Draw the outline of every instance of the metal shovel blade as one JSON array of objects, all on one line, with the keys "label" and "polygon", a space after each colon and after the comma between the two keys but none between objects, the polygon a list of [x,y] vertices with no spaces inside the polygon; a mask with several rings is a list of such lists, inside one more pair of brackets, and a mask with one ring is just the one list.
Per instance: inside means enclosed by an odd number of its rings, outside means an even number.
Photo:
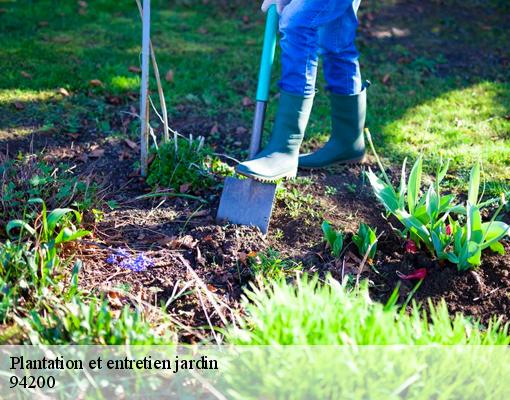
[{"label": "metal shovel blade", "polygon": [[217,215],[217,221],[227,221],[233,224],[252,226],[258,227],[264,235],[267,233],[272,212],[276,189],[276,184],[258,182],[252,179],[240,179],[232,177],[226,177]]}]

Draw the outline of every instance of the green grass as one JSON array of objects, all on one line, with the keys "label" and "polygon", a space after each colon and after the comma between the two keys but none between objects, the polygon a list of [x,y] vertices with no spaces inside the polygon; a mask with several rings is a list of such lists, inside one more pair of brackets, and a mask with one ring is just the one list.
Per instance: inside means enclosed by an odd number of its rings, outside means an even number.
[{"label": "green grass", "polygon": [[385,305],[370,300],[367,287],[363,286],[358,290],[350,291],[331,278],[324,284],[319,283],[317,278],[310,279],[306,277],[297,280],[296,286],[282,281],[275,281],[258,287],[254,285],[247,291],[244,303],[247,315],[240,321],[240,328],[233,328],[227,332],[227,338],[230,342],[241,345],[271,345],[275,344],[290,345],[392,345],[396,344],[419,345],[436,344],[449,345],[508,344],[510,340],[508,336],[508,328],[493,324],[486,329],[473,329],[479,325],[458,314],[451,320],[445,303],[432,307],[428,315],[419,311],[419,307],[415,305],[411,314],[399,313],[397,306]]},{"label": "green grass", "polygon": [[[369,91],[369,112],[367,124],[372,130],[384,157],[396,162],[423,152],[435,158],[440,154],[452,158],[454,170],[465,169],[480,157],[490,182],[507,180],[510,170],[510,122],[507,118],[510,101],[510,88],[504,66],[489,62],[474,66],[473,71],[455,68],[437,72],[455,56],[448,55],[450,40],[458,40],[458,46],[478,47],[493,52],[506,47],[504,40],[504,3],[491,2],[485,19],[459,30],[464,24],[461,15],[423,17],[412,26],[405,25],[397,18],[393,21],[397,28],[408,29],[409,35],[391,40],[369,40],[360,34],[359,43],[363,75],[374,83]],[[11,137],[13,132],[23,135],[37,129],[69,130],[83,118],[91,119],[104,134],[111,134],[107,124],[116,110],[104,102],[104,94],[121,95],[138,92],[139,77],[128,68],[139,65],[140,37],[140,21],[134,1],[126,0],[117,2],[102,0],[89,3],[85,14],[81,15],[75,1],[54,2],[44,1],[4,1],[0,4],[6,10],[0,17],[0,56],[3,74],[0,78],[0,137]],[[249,127],[252,109],[242,105],[243,96],[254,97],[263,21],[256,4],[242,5],[235,3],[229,8],[219,5],[204,6],[198,1],[174,2],[153,1],[152,6],[152,31],[162,76],[171,68],[174,72],[174,82],[163,81],[172,119],[185,119],[194,114],[211,123],[220,120],[220,131],[231,130],[238,126]],[[326,139],[329,129],[327,99],[320,79],[317,99],[305,147]],[[366,12],[392,10],[393,2],[365,1],[359,10],[363,22]],[[63,97],[54,92],[62,86],[71,92],[71,97]],[[232,142],[228,144],[235,155],[242,156],[243,150]],[[103,87],[91,87],[88,82],[97,78],[103,83]],[[438,47],[436,37],[446,40],[447,48]],[[273,90],[275,94],[279,65],[274,71]],[[22,103],[26,108],[13,111],[14,102]],[[387,73],[392,77],[388,85],[381,82]],[[483,7],[477,2],[471,2],[466,8]],[[463,7],[457,2],[448,2],[447,7]],[[270,118],[275,113],[274,100],[269,109]],[[136,137],[136,125],[129,131]]]}]

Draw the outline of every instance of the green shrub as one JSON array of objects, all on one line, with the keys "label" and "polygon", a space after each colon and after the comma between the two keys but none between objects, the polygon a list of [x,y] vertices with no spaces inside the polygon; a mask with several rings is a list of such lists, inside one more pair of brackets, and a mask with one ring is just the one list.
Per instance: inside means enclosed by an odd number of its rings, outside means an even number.
[{"label": "green shrub", "polygon": [[214,183],[213,175],[211,174],[212,152],[210,148],[204,145],[203,140],[190,138],[189,140],[179,138],[178,143],[178,149],[176,154],[175,145],[173,141],[161,145],[155,154],[155,158],[149,167],[147,182],[151,187],[157,187],[172,188],[178,192],[181,191],[181,185],[188,185],[190,190],[194,191],[206,188]]},{"label": "green shrub", "polygon": [[509,344],[508,325],[504,326],[494,322],[485,330],[458,313],[452,320],[444,302],[434,307],[431,303],[428,315],[415,304],[409,315],[399,311],[395,305],[389,304],[385,306],[370,300],[367,286],[351,291],[330,277],[326,279],[326,284],[320,284],[317,277],[309,279],[305,276],[293,285],[282,281],[263,283],[259,286],[252,285],[251,289],[246,291],[243,303],[246,309],[246,315],[241,320],[238,327],[227,329],[227,340],[232,343],[243,345],[334,345],[353,344],[366,345],[417,344],[421,345],[432,344],[456,345],[465,344]]}]

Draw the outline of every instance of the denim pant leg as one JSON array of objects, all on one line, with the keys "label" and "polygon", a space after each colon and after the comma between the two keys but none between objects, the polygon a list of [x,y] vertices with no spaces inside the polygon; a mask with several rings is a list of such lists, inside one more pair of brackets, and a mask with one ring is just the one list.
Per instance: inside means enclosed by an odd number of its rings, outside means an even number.
[{"label": "denim pant leg", "polygon": [[319,53],[319,33],[320,29],[341,18],[353,5],[353,0],[294,0],[283,10],[280,20],[280,31],[282,35],[280,42],[282,53],[282,77],[279,84],[281,89],[289,93],[308,97],[314,95]]},{"label": "denim pant leg", "polygon": [[334,93],[344,95],[354,95],[360,93],[362,89],[362,83],[358,59],[359,55],[355,46],[356,33],[358,22],[356,14],[361,0],[354,0],[344,13],[344,14],[319,29],[319,39],[320,53],[323,58],[323,68],[328,90]]}]

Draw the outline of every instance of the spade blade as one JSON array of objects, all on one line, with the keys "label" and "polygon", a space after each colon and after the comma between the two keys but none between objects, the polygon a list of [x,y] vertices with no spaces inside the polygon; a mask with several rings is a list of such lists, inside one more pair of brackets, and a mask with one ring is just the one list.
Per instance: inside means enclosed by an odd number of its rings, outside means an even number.
[{"label": "spade blade", "polygon": [[258,182],[252,179],[240,179],[231,177],[227,177],[225,181],[223,190],[217,215],[217,221],[221,222],[258,227],[264,235],[267,233],[272,212],[276,189],[276,184]]}]

